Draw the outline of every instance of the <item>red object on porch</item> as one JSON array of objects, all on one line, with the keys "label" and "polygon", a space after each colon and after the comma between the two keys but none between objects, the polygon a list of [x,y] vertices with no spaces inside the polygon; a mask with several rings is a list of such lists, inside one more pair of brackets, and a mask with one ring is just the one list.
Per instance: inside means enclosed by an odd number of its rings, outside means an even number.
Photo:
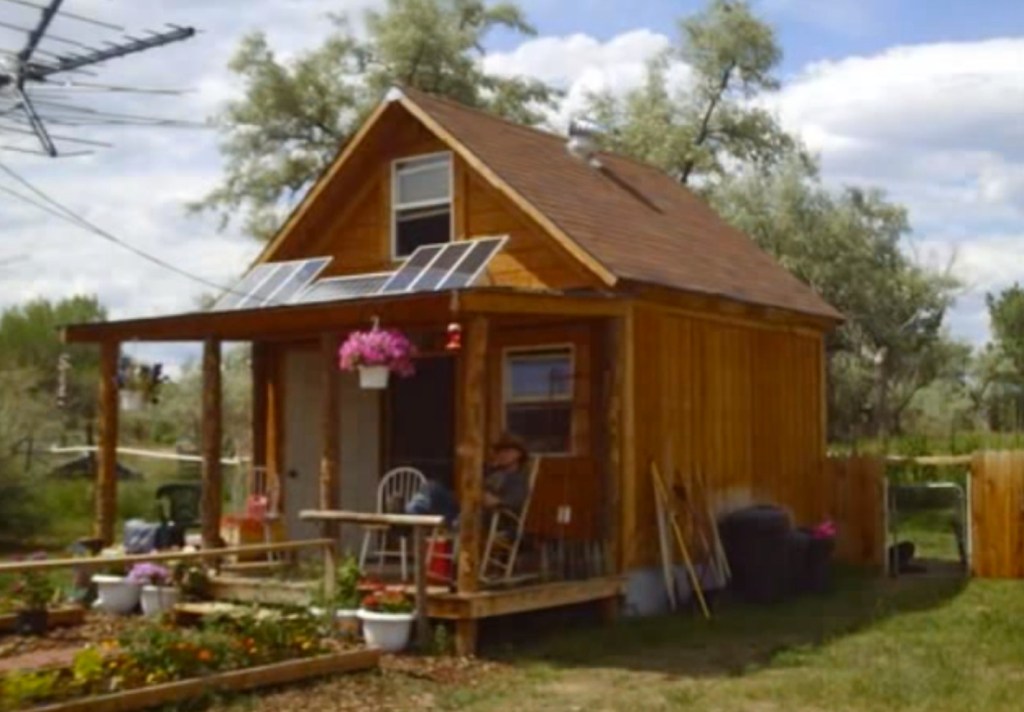
[{"label": "red object on porch", "polygon": [[452,555],[452,541],[448,537],[438,536],[427,538],[428,561],[427,566],[427,576],[429,580],[442,581],[446,583],[450,582],[453,576]]}]

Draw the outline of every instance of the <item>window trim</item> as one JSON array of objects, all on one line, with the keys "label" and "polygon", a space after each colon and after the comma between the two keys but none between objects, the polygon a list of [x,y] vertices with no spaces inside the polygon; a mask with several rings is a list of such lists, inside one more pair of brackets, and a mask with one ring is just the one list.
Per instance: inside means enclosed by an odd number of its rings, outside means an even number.
[{"label": "window trim", "polygon": [[[455,240],[454,198],[455,184],[453,152],[449,151],[439,151],[400,157],[392,160],[390,170],[390,194],[389,198],[390,226],[390,257],[393,262],[401,262],[407,259],[411,254],[401,255],[397,253],[397,241],[398,215],[399,211],[445,206],[449,208],[449,243]],[[445,156],[448,160],[449,182],[449,195],[447,199],[422,200],[399,205],[398,200],[399,193],[398,188],[399,164],[406,162],[438,157]],[[425,166],[411,168],[412,173],[427,170]]]},{"label": "window trim", "polygon": [[[570,342],[553,343],[506,347],[501,350],[501,367],[502,389],[501,416],[502,431],[508,431],[508,406],[513,405],[531,405],[548,403],[558,405],[568,405],[570,415],[569,448],[565,451],[541,452],[545,457],[574,457],[576,453],[576,434],[577,428],[576,405],[576,386],[577,344]],[[568,352],[570,368],[569,390],[567,394],[559,394],[548,397],[530,397],[512,398],[511,393],[511,370],[508,365],[510,357],[534,354],[539,357],[542,353],[551,351]]]}]

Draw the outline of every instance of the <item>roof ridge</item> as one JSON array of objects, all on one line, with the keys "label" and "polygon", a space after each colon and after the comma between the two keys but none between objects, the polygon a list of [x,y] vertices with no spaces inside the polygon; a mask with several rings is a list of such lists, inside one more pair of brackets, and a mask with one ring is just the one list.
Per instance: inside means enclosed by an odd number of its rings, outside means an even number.
[{"label": "roof ridge", "polygon": [[402,87],[402,92],[419,94],[430,100],[449,105],[457,109],[477,114],[517,129],[535,133],[547,138],[563,141],[568,139],[567,135],[545,130],[531,125],[521,123],[479,107],[468,105],[448,97],[436,94],[412,87]]}]

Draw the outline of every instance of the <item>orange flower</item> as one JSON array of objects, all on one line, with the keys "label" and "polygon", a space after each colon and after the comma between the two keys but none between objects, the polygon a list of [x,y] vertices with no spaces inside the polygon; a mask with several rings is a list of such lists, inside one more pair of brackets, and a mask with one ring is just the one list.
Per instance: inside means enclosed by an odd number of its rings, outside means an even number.
[{"label": "orange flower", "polygon": [[213,655],[211,651],[207,649],[202,649],[197,652],[196,658],[203,662],[208,662],[213,659]]}]

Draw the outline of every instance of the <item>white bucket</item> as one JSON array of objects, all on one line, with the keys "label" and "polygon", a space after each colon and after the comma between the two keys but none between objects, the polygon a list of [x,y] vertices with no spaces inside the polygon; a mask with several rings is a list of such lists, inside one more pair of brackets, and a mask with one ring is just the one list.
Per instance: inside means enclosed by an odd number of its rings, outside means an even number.
[{"label": "white bucket", "polygon": [[371,647],[375,647],[387,652],[398,652],[404,649],[408,643],[413,621],[415,617],[413,613],[381,613],[360,609],[357,614],[359,619],[363,622],[363,634],[366,644]]},{"label": "white bucket", "polygon": [[389,370],[387,366],[359,366],[360,386],[364,389],[386,389],[389,379]]}]

